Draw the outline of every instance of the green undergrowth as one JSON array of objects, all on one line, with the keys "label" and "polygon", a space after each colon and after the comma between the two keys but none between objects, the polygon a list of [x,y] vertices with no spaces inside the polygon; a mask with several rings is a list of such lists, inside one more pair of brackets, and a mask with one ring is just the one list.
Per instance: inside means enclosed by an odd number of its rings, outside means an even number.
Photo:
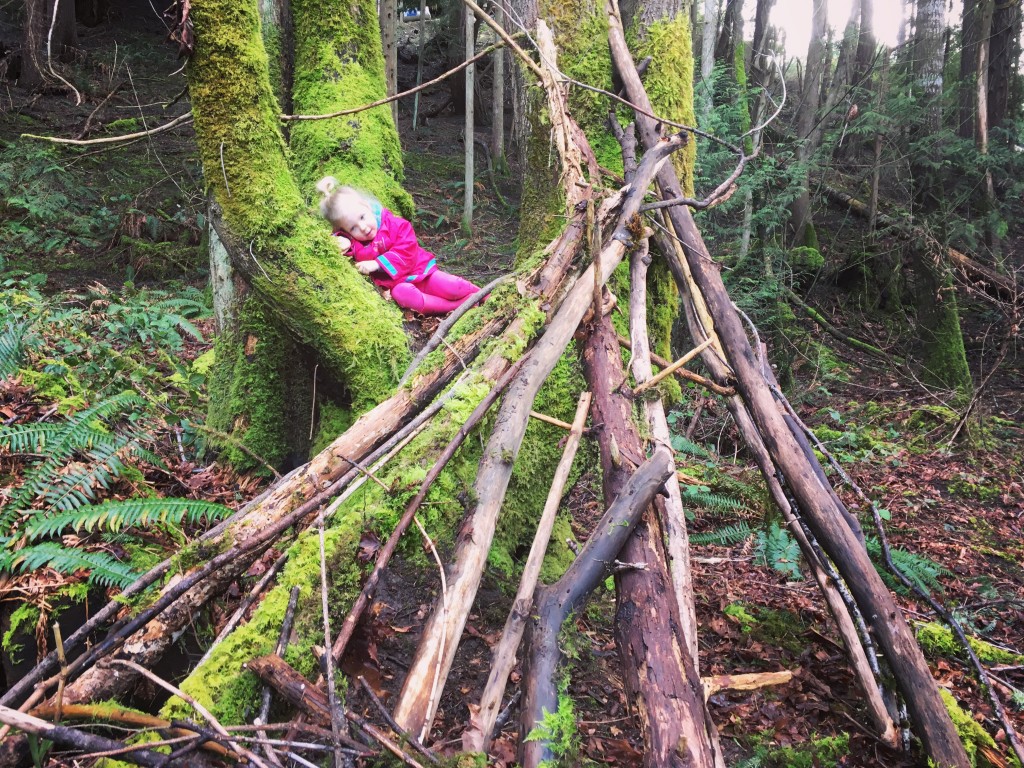
[{"label": "green undergrowth", "polygon": [[171,279],[191,276],[204,269],[200,245],[205,222],[199,190],[189,184],[195,168],[171,181],[157,162],[139,163],[136,149],[115,148],[99,155],[23,140],[0,142],[0,243],[0,270],[18,268],[55,272],[117,275],[124,279]]},{"label": "green undergrowth", "polygon": [[807,626],[800,616],[790,611],[774,609],[738,602],[727,605],[722,612],[753,640],[781,649],[797,657],[806,649],[806,641],[802,636]]},{"label": "green undergrowth", "polygon": [[[262,601],[247,623],[230,634],[220,645],[216,646],[207,662],[192,671],[180,687],[213,713],[223,723],[242,723],[250,713],[259,697],[260,684],[256,676],[241,669],[245,661],[273,652],[292,586],[300,586],[300,598],[293,639],[284,659],[307,678],[315,679],[318,673],[312,647],[323,644],[321,605],[319,538],[314,529],[305,531],[288,550],[288,561],[275,586]],[[359,571],[354,557],[362,529],[362,514],[358,509],[342,509],[333,517],[325,534],[325,551],[329,574],[329,604],[351,606],[360,588]],[[169,719],[194,717],[191,706],[177,698],[171,698],[163,708],[160,715]]]},{"label": "green undergrowth", "polygon": [[837,768],[845,763],[845,759],[849,754],[849,734],[841,733],[834,736],[812,736],[806,743],[790,746],[778,746],[773,744],[774,732],[768,731],[751,737],[753,755],[737,764],[736,768]]}]

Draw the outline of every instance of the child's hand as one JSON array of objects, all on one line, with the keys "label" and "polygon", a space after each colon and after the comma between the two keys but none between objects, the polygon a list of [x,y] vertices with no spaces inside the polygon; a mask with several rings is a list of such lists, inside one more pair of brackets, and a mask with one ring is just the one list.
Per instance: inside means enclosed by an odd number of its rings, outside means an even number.
[{"label": "child's hand", "polygon": [[355,265],[357,270],[365,276],[380,270],[380,265],[374,260],[369,260],[367,261],[357,262]]},{"label": "child's hand", "polygon": [[336,236],[337,243],[340,250],[343,254],[347,253],[351,246],[351,241],[349,238],[342,236]]}]

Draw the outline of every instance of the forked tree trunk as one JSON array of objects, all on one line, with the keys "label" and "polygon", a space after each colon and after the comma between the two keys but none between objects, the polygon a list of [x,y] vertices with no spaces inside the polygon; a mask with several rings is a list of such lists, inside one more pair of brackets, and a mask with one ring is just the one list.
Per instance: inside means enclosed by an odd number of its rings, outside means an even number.
[{"label": "forked tree trunk", "polygon": [[[704,707],[703,692],[695,660],[688,647],[667,566],[661,524],[653,506],[649,508],[617,557],[625,563],[645,563],[644,569],[628,568],[617,574],[616,642],[623,662],[623,677],[630,700],[643,727],[645,739],[644,766],[715,766],[715,759],[710,732],[715,728]],[[631,470],[647,454],[632,419],[633,403],[619,392],[619,383],[625,379],[617,336],[608,317],[603,316],[590,331],[583,355],[585,373],[594,396],[593,420],[602,425],[600,434],[602,481],[606,503],[618,496]]]}]

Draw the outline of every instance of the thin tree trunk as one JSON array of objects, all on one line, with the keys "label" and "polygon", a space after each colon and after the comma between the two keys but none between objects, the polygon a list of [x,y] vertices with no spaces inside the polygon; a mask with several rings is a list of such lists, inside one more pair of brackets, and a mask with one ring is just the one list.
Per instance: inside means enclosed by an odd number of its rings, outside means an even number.
[{"label": "thin tree trunk", "polygon": [[827,50],[825,43],[827,31],[827,0],[813,0],[811,35],[808,48],[800,102],[798,108],[796,130],[798,143],[796,153],[797,160],[801,165],[801,185],[799,193],[791,205],[791,226],[794,244],[798,246],[807,245],[815,247],[817,243],[813,228],[809,187],[809,162],[814,151],[812,134],[817,120],[823,80],[825,74]]},{"label": "thin tree trunk", "polygon": [[[492,55],[492,117],[490,151],[492,161],[495,167],[502,170],[507,169],[507,163],[505,157],[504,124],[505,77],[504,66],[506,53],[504,49],[499,49]],[[504,28],[504,11],[500,5],[496,5],[494,16],[496,22]]]},{"label": "thin tree trunk", "polygon": [[[970,401],[972,383],[964,346],[955,291],[947,257],[943,222],[939,222],[938,246],[933,248],[920,244],[913,249],[912,260],[917,282],[916,294],[922,350],[923,379],[926,383],[952,391],[957,402]],[[925,112],[925,120],[916,130],[920,137],[939,137],[942,126],[943,54],[945,4],[943,0],[920,0],[916,19],[914,47],[915,81]],[[934,214],[942,209],[946,180],[926,159],[910,162],[917,201],[923,215]]]},{"label": "thin tree trunk", "polygon": [[47,77],[52,78],[50,68],[55,60],[65,57],[68,50],[77,46],[74,0],[26,0],[22,40],[22,59],[19,85],[29,89],[39,87]]},{"label": "thin tree trunk", "polygon": [[[976,147],[981,157],[986,158],[989,152],[988,102],[990,62],[990,44],[995,0],[978,0],[977,12],[978,36],[976,67],[975,96],[973,100],[974,114],[974,135]],[[997,203],[992,171],[986,166],[980,193],[981,201],[980,209],[984,223],[986,243],[997,264],[1001,263],[999,236],[996,230],[997,224],[992,218],[997,212]]]},{"label": "thin tree trunk", "polygon": [[[386,96],[394,96],[397,92],[397,55],[398,51],[397,38],[397,0],[378,0],[378,11],[385,70]],[[390,102],[390,106],[393,122],[397,127],[398,121],[398,100]]]},{"label": "thin tree trunk", "polygon": [[[989,128],[1003,127],[1010,113],[1012,83],[1016,82],[1020,70],[1022,7],[1021,2],[998,2],[993,17],[990,45],[988,112]],[[1021,98],[1018,91],[1016,98]]]},{"label": "thin tree trunk", "polygon": [[979,19],[982,5],[988,4],[989,0],[964,0],[961,21],[961,52],[958,88],[959,116],[957,123],[957,133],[963,138],[973,138],[976,125],[975,120],[975,109],[977,102],[979,51],[980,34]]},{"label": "thin tree trunk", "polygon": [[[475,64],[470,64],[465,70],[465,118],[464,133],[465,155],[464,180],[464,207],[462,221],[463,234],[471,235],[473,218],[474,166],[474,94]],[[475,14],[468,6],[465,10],[464,43],[466,61],[473,58],[475,45]]]},{"label": "thin tree trunk", "polygon": [[701,54],[701,86],[700,93],[703,124],[707,123],[714,105],[713,72],[715,60],[715,45],[718,34],[718,25],[719,0],[704,0],[703,36]]}]

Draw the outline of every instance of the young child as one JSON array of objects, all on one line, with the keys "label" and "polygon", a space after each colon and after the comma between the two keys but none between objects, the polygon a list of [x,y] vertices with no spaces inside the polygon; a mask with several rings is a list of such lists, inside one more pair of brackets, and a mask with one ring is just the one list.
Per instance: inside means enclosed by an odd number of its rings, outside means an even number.
[{"label": "young child", "polygon": [[335,177],[327,176],[317,183],[316,189],[321,193],[320,212],[331,224],[341,250],[354,258],[356,269],[364,275],[369,275],[376,285],[390,292],[391,297],[399,306],[424,314],[444,314],[460,306],[463,300],[477,291],[477,286],[461,277],[444,272],[437,267],[434,255],[420,246],[411,224],[350,187],[340,186]]}]

